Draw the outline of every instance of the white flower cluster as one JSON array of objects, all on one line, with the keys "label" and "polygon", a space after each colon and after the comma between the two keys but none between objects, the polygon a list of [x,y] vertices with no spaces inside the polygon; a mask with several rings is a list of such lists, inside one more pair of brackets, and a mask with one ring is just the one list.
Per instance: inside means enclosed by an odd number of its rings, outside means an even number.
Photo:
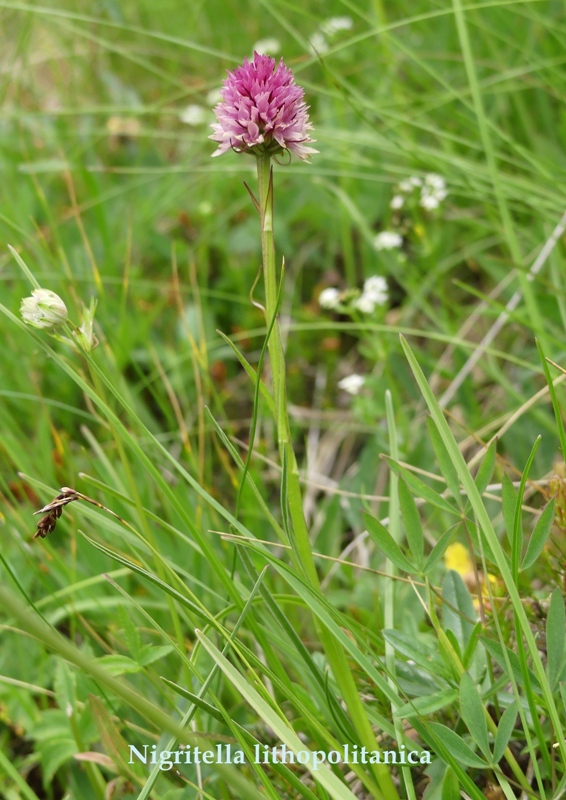
[{"label": "white flower cluster", "polygon": [[364,282],[363,290],[358,294],[353,296],[350,292],[343,293],[334,287],[329,287],[323,290],[319,296],[318,301],[321,308],[332,310],[338,309],[342,304],[350,301],[349,307],[365,314],[369,314],[373,313],[376,307],[386,304],[388,300],[388,288],[386,279],[381,276],[372,276]]},{"label": "white flower cluster", "polygon": [[352,395],[357,395],[365,382],[365,378],[358,374],[354,373],[340,380],[337,385],[344,391]]},{"label": "white flower cluster", "polygon": [[379,276],[372,276],[365,281],[362,293],[354,302],[354,307],[359,311],[366,314],[370,314],[374,312],[376,306],[384,305],[388,300],[388,288],[386,278]]},{"label": "white flower cluster", "polygon": [[402,237],[399,233],[392,231],[382,231],[374,238],[373,243],[375,249],[379,251],[384,250],[391,250],[401,248],[403,240]]},{"label": "white flower cluster", "polygon": [[448,194],[445,181],[440,175],[430,173],[425,176],[424,183],[421,189],[420,205],[427,210],[431,210],[436,209]]},{"label": "white flower cluster", "polygon": [[439,207],[440,203],[445,199],[448,193],[445,181],[443,177],[434,173],[428,173],[423,179],[417,176],[412,176],[405,180],[400,182],[390,204],[391,209],[397,210],[403,207],[407,197],[411,195],[415,189],[420,189],[419,205],[426,210],[433,210]]},{"label": "white flower cluster", "polygon": [[331,39],[337,34],[342,31],[352,30],[353,24],[353,20],[347,16],[332,17],[322,22],[318,30],[309,37],[310,49],[313,54],[322,54],[328,51],[329,47],[329,39]]}]

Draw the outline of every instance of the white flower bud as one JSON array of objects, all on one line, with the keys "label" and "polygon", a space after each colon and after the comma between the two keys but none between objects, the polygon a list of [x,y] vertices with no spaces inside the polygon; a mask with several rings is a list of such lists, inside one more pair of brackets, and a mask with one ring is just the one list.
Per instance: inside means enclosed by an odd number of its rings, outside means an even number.
[{"label": "white flower bud", "polygon": [[336,309],[340,302],[340,293],[338,289],[334,287],[328,287],[321,292],[318,299],[319,304],[321,308],[330,309]]},{"label": "white flower bud", "polygon": [[75,336],[82,349],[89,353],[96,348],[99,343],[96,335],[94,332],[94,318],[96,309],[97,301],[91,298],[90,307],[84,307],[82,323],[79,328],[74,331]]},{"label": "white flower bud", "polygon": [[387,294],[388,286],[386,278],[381,276],[374,275],[365,280],[364,285],[364,293],[369,293],[377,295],[380,294]]},{"label": "white flower bud", "polygon": [[446,188],[446,184],[444,178],[436,173],[430,173],[425,176],[425,183],[426,185],[438,190],[443,190]]},{"label": "white flower bud", "polygon": [[375,305],[381,306],[388,302],[388,288],[386,279],[381,276],[372,276],[365,281],[364,284],[362,298],[364,297]]},{"label": "white flower bud", "polygon": [[20,309],[20,313],[24,322],[34,327],[41,329],[49,329],[57,327],[65,323],[68,318],[68,313],[64,302],[58,295],[51,291],[46,289],[33,289],[31,297],[23,298]]},{"label": "white flower bud", "polygon": [[362,293],[353,303],[353,307],[362,313],[367,314],[371,314],[374,312],[376,303],[373,298],[370,294]]},{"label": "white flower bud", "polygon": [[352,395],[357,395],[365,382],[365,378],[362,376],[355,373],[344,378],[337,383],[338,387]]},{"label": "white flower bud", "polygon": [[403,241],[402,237],[399,233],[391,231],[383,231],[374,238],[373,243],[376,250],[390,250],[401,247]]},{"label": "white flower bud", "polygon": [[423,208],[427,210],[433,210],[439,207],[439,199],[435,195],[431,194],[422,195],[419,205]]}]

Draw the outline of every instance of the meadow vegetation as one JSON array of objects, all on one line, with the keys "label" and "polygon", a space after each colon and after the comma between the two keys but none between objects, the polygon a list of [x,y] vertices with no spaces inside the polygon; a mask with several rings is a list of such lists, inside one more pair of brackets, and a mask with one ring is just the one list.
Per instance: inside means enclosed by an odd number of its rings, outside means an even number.
[{"label": "meadow vegetation", "polygon": [[[60,0],[51,6],[1,0],[0,390],[0,795],[8,800],[230,800],[346,800],[559,799],[566,791],[566,687],[565,614],[566,484],[564,414],[566,307],[565,7],[559,0],[289,2]],[[308,163],[283,156],[273,165],[279,320],[286,364],[275,364],[266,317],[259,218],[248,190],[258,193],[254,158],[232,152],[212,160],[211,124],[225,72],[251,57],[255,46],[286,62],[305,91],[318,152]],[[245,764],[145,764],[130,758],[130,746],[174,753],[180,744],[203,749],[228,744],[246,754]],[[254,763],[255,746],[290,750],[389,753],[388,763]],[[39,287],[58,294],[72,322],[55,331],[29,327],[20,314],[21,301]],[[285,381],[292,448],[282,444],[273,372]],[[431,754],[414,765],[400,759],[408,751]]]}]

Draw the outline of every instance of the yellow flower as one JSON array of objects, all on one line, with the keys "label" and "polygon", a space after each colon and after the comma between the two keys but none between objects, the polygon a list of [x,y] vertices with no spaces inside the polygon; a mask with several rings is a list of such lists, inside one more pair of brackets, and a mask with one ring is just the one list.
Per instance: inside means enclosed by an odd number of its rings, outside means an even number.
[{"label": "yellow flower", "polygon": [[462,543],[455,543],[448,546],[444,555],[444,561],[447,570],[453,570],[457,572],[462,576],[467,575],[473,571],[473,564],[470,558],[467,548]]}]

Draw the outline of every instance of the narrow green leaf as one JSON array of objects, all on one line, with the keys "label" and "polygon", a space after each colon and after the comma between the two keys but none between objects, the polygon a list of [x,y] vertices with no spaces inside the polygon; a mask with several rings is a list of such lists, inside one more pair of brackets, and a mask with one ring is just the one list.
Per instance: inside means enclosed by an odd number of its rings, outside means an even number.
[{"label": "narrow green leaf", "polygon": [[564,649],[566,637],[564,599],[559,588],[557,588],[552,592],[546,623],[546,637],[547,659],[546,670],[551,689],[554,690],[564,667]]},{"label": "narrow green leaf", "polygon": [[134,624],[130,614],[126,610],[123,606],[119,606],[119,620],[124,630],[127,645],[131,656],[134,660],[138,661],[139,655],[142,645],[138,628]]},{"label": "narrow green leaf", "polygon": [[220,330],[217,330],[218,335],[227,343],[232,350],[255,386],[259,385],[259,390],[269,409],[273,417],[276,418],[275,403],[266,386],[254,368],[249,363],[241,352],[228,336]]},{"label": "narrow green leaf", "polygon": [[391,644],[395,651],[408,659],[413,661],[426,669],[430,669],[433,656],[435,652],[435,648],[427,645],[413,636],[399,630],[391,629],[383,629],[382,634],[385,640]]},{"label": "narrow green leaf", "polygon": [[421,569],[423,565],[424,537],[419,512],[405,481],[401,479],[398,486],[399,496],[399,501],[408,545],[418,567]]},{"label": "narrow green leaf", "polygon": [[476,623],[476,614],[470,594],[460,575],[453,570],[449,570],[444,579],[442,587],[443,606],[442,619],[443,629],[452,631],[459,645],[460,652],[464,653]]},{"label": "narrow green leaf", "polygon": [[450,674],[451,683],[458,682],[463,671],[462,664],[462,658],[459,645],[452,631],[445,632],[442,628],[437,628],[436,632],[438,639],[438,646],[439,654]]},{"label": "narrow green leaf", "polygon": [[480,619],[478,620],[475,625],[472,631],[463,656],[463,664],[466,670],[468,669],[475,653],[479,640],[479,636],[483,629],[483,625]]},{"label": "narrow green leaf", "polygon": [[[287,543],[287,537],[275,518],[268,504],[252,477],[249,470],[246,475],[246,483],[252,490],[259,507],[261,508],[266,518],[270,523],[280,540]],[[236,448],[222,429],[220,425],[213,415],[209,408],[205,406],[205,410],[218,436],[238,467],[243,471],[245,468],[245,463],[240,456]]]},{"label": "narrow green leaf", "polygon": [[522,504],[527,481],[535,456],[541,441],[541,436],[538,436],[533,446],[528,458],[522,474],[518,493],[514,519],[511,555],[511,569],[513,578],[516,584],[518,584],[518,578],[523,540],[522,513]]},{"label": "narrow green leaf", "polygon": [[554,518],[555,508],[555,498],[552,498],[545,508],[537,521],[528,543],[525,555],[521,565],[522,570],[526,569],[533,565],[542,551],[549,536]]},{"label": "narrow green leaf", "polygon": [[[533,667],[539,682],[550,722],[556,731],[560,731],[563,726],[557,706],[547,681],[541,657],[517,585],[517,580],[510,570],[487,509],[479,493],[455,438],[417,360],[404,337],[400,336],[402,346],[420,390],[443,439],[445,445],[457,469],[460,480],[471,504],[482,535],[488,543],[496,559],[496,563],[509,595],[515,617],[515,626],[522,635],[531,658]],[[562,763],[566,763],[566,739],[558,735],[556,743]],[[548,762],[548,751],[541,731],[539,745],[549,771],[553,768]],[[534,726],[541,727],[535,712]]]},{"label": "narrow green leaf", "polygon": [[317,769],[314,768],[314,754],[307,749],[305,745],[290,726],[282,718],[260,695],[202,632],[197,630],[196,633],[200,642],[222,671],[244,698],[261,718],[274,732],[278,739],[296,753],[301,751],[309,753],[309,759],[305,766],[320,785],[327,790],[334,800],[355,800],[355,797],[350,790],[330,769],[325,763],[319,763]]},{"label": "narrow green leaf", "polygon": [[[461,664],[463,658],[462,649],[461,651],[460,643],[456,637],[454,631],[448,628],[444,631],[439,631],[439,639],[440,651],[442,654],[443,648],[448,662],[453,664],[454,653]],[[447,642],[450,646],[445,646]]]},{"label": "narrow green leaf", "polygon": [[129,673],[135,673],[143,670],[142,666],[132,659],[126,656],[118,655],[106,655],[97,659],[97,663],[104,668],[109,675],[116,676]]},{"label": "narrow green leaf", "polygon": [[460,704],[461,714],[464,721],[473,740],[485,756],[489,759],[491,755],[489,745],[488,732],[484,705],[475,684],[467,672],[462,675],[460,686]]},{"label": "narrow green leaf", "polygon": [[431,504],[445,511],[454,515],[460,516],[460,511],[438,493],[416,476],[409,470],[403,467],[390,458],[384,456],[393,470],[401,477],[402,477],[415,495],[425,500]]},{"label": "narrow green leaf", "polygon": [[479,493],[483,494],[490,482],[492,477],[496,461],[497,439],[495,439],[490,445],[475,476],[475,483]]},{"label": "narrow green leaf", "polygon": [[481,769],[488,767],[487,763],[477,755],[473,751],[459,735],[444,725],[439,723],[428,723],[428,725],[438,737],[445,746],[460,763],[468,767]]},{"label": "narrow green leaf", "polygon": [[513,701],[504,712],[499,722],[496,733],[493,751],[493,763],[497,764],[503,756],[515,726],[518,709],[516,701]]},{"label": "narrow green leaf", "polygon": [[54,687],[59,708],[64,710],[67,715],[70,709],[72,713],[76,713],[76,674],[70,668],[65,661],[58,659],[55,672]]},{"label": "narrow green leaf", "polygon": [[104,703],[99,697],[91,694],[89,698],[89,704],[93,719],[96,725],[104,753],[111,758],[119,772],[138,782],[143,772],[139,763],[129,766],[128,761],[128,744],[121,734]]},{"label": "narrow green leaf", "polygon": [[161,680],[181,696],[191,701],[195,705],[207,714],[221,722],[223,722],[224,718],[221,712],[215,707],[197,695],[189,691],[183,687],[160,675]]},{"label": "narrow green leaf", "polygon": [[[348,621],[337,612],[335,607],[330,604],[324,595],[316,591],[300,576],[290,567],[268,552],[257,550],[258,554],[271,564],[303,600],[305,607],[311,610],[329,630],[337,641],[376,685],[379,691],[383,693],[396,708],[400,703],[399,695],[390,685],[375,665],[375,657],[370,657],[358,647],[358,643],[344,632],[348,627]],[[246,546],[249,548],[254,546],[247,541]]]},{"label": "narrow green leaf", "polygon": [[[500,643],[483,636],[480,638],[486,649],[499,665],[505,674],[509,674],[503,649]],[[513,675],[514,679],[519,686],[524,687],[524,682],[518,655],[506,646],[505,650]],[[541,689],[540,684],[533,672],[529,670],[529,674],[532,688],[538,691]]]},{"label": "narrow green leaf", "polygon": [[446,531],[438,540],[429,554],[424,565],[424,574],[428,574],[437,564],[444,555],[445,552],[455,531],[455,527],[453,526]]},{"label": "narrow green leaf", "polygon": [[379,549],[400,569],[408,573],[412,573],[417,571],[415,566],[410,563],[392,537],[379,520],[368,513],[364,511],[364,516],[369,534]]},{"label": "narrow green leaf", "polygon": [[[127,681],[114,678],[100,666],[99,660],[90,658],[71,642],[45,622],[45,620],[22,603],[18,596],[5,588],[0,581],[0,604],[14,616],[22,629],[54,651],[60,658],[64,658],[98,683],[106,690],[117,697],[141,716],[149,721],[157,730],[170,732],[176,739],[191,745],[208,746],[208,741],[203,738],[196,738],[192,731],[132,688]],[[232,784],[236,795],[251,800],[266,800],[254,784],[242,775],[237,769],[230,765],[217,764],[214,770]]]},{"label": "narrow green leaf", "polygon": [[[469,521],[466,522],[466,529],[474,545],[474,551],[478,556],[483,553],[484,557],[493,564],[497,564],[497,560],[486,538],[482,536],[476,525]],[[510,564],[509,560],[505,552],[502,550],[501,557],[505,559],[507,564]]]},{"label": "narrow green leaf", "polygon": [[502,509],[508,541],[512,545],[515,513],[517,504],[517,492],[511,480],[505,472],[502,482]]},{"label": "narrow green leaf", "polygon": [[195,613],[200,619],[204,620],[210,624],[216,625],[216,621],[212,615],[209,616],[204,610],[176,590],[164,581],[141,567],[136,563],[87,536],[85,533],[79,530],[79,532],[83,537],[87,541],[94,547],[104,553],[117,562],[129,567],[132,571],[144,577],[163,591],[171,596],[191,611]]},{"label": "narrow green leaf", "polygon": [[447,767],[442,784],[442,789],[441,800],[460,800],[461,796],[460,785],[457,775],[451,767]]},{"label": "narrow green leaf", "polygon": [[462,506],[462,497],[460,493],[460,484],[457,472],[451,460],[433,419],[429,416],[427,418],[427,425],[429,436],[431,440],[441,472],[458,506]]},{"label": "narrow green leaf", "polygon": [[548,364],[541,345],[538,339],[534,339],[538,350],[546,380],[548,385],[559,435],[563,459],[566,459],[566,433],[564,426],[560,404],[557,397],[556,390],[553,383]]},{"label": "narrow green leaf", "polygon": [[39,757],[42,769],[42,775],[46,785],[50,784],[55,774],[59,768],[76,754],[78,749],[75,740],[70,738],[65,738],[50,740],[39,743],[37,747],[37,754]]},{"label": "narrow green leaf", "polygon": [[170,645],[157,646],[149,644],[142,647],[138,657],[138,661],[141,665],[146,666],[164,657],[173,651],[174,648]]},{"label": "narrow green leaf", "polygon": [[458,694],[457,689],[444,689],[429,695],[420,696],[414,699],[395,711],[395,716],[404,719],[408,719],[414,716],[426,716],[447,707],[452,707],[457,700]]},{"label": "narrow green leaf", "polygon": [[31,271],[25,263],[19,254],[10,244],[6,245],[17,262],[23,272],[34,288],[39,289],[40,285],[35,277]]}]

